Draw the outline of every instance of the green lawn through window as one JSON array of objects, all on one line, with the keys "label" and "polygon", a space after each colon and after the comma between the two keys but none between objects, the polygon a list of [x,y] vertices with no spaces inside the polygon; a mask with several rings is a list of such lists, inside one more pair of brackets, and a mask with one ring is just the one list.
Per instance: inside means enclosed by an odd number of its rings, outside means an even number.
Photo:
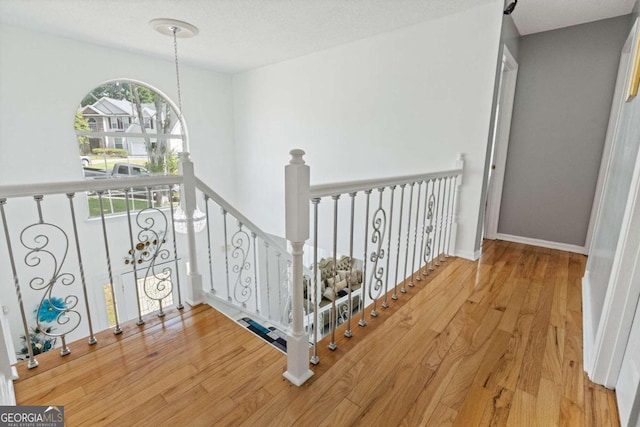
[{"label": "green lawn through window", "polygon": [[[125,199],[121,197],[103,197],[103,207],[105,215],[116,213],[122,213],[127,211]],[[98,196],[88,196],[89,212],[89,217],[95,217],[100,216],[100,210]],[[131,211],[140,210],[149,206],[147,200],[131,199],[130,197],[129,202]]]}]

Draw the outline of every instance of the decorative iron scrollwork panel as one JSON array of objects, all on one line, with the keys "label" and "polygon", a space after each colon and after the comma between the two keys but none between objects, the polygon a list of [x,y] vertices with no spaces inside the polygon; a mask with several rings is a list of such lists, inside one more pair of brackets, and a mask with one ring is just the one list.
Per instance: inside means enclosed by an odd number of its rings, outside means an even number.
[{"label": "decorative iron scrollwork panel", "polygon": [[433,210],[435,203],[435,197],[432,191],[429,197],[427,208],[427,220],[429,221],[429,225],[426,228],[426,237],[427,235],[424,251],[424,256],[423,260],[425,264],[429,262],[430,257],[432,249],[432,239],[431,234],[434,228],[433,225]]},{"label": "decorative iron scrollwork panel", "polygon": [[165,247],[168,227],[168,220],[164,213],[156,208],[146,208],[137,213],[135,223],[138,229],[136,235],[137,241],[134,248],[130,249],[128,255],[125,259],[125,264],[135,264],[144,267],[143,288],[145,294],[150,300],[161,301],[173,293],[173,270],[165,263],[171,260],[171,251]]},{"label": "decorative iron scrollwork panel", "polygon": [[385,269],[384,265],[379,265],[378,262],[384,259],[386,255],[385,249],[383,248],[384,238],[386,230],[387,219],[385,210],[380,206],[374,213],[372,220],[373,229],[372,234],[371,241],[374,246],[374,250],[370,253],[370,261],[373,263],[369,291],[369,295],[372,299],[376,299],[380,297],[383,287],[383,278]]},{"label": "decorative iron scrollwork panel", "polygon": [[246,304],[252,295],[252,289],[253,279],[251,275],[245,275],[251,268],[251,264],[248,260],[251,247],[251,242],[249,234],[243,228],[243,224],[238,222],[238,229],[233,235],[231,239],[232,250],[230,255],[237,261],[232,267],[232,272],[236,274],[234,289],[234,296],[237,302],[242,304],[246,309]]},{"label": "decorative iron scrollwork panel", "polygon": [[[70,294],[61,297],[53,295],[64,293],[62,286],[67,287],[75,283],[75,276],[71,273],[62,271],[67,257],[69,246],[69,239],[63,229],[56,225],[42,221],[42,216],[40,215],[41,221],[30,225],[24,228],[20,235],[20,242],[28,251],[24,258],[24,262],[27,267],[35,269],[36,273],[29,281],[29,286],[35,291],[43,291],[36,312],[36,325],[46,335],[54,337],[63,337],[74,330],[80,325],[82,318],[80,312],[76,310],[79,300],[78,296]],[[57,326],[54,328],[42,325],[43,323]]]}]

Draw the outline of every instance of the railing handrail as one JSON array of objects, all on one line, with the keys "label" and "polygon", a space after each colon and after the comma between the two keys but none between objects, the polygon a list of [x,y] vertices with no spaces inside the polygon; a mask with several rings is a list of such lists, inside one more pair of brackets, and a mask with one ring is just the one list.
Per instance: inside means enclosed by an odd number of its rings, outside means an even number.
[{"label": "railing handrail", "polygon": [[[121,137],[125,136],[128,138],[151,138],[174,139],[181,139],[184,137],[180,134],[166,133],[157,134],[159,133],[126,132],[124,129],[120,131],[95,131],[91,130],[87,131],[80,131],[76,130],[76,136],[85,136],[94,138],[101,137]],[[119,128],[109,127],[109,129],[123,129]]]},{"label": "railing handrail", "polygon": [[[183,175],[158,175],[156,176],[142,176],[134,178],[121,178],[87,179],[71,181],[0,186],[0,199],[24,197],[30,197],[36,195],[65,194],[92,191],[120,190],[135,187],[151,187],[165,185],[183,184]],[[286,257],[290,257],[287,248],[267,234],[201,180],[196,177],[196,186],[223,209],[241,222],[257,236],[282,253]]]},{"label": "railing handrail", "polygon": [[204,194],[216,203],[228,213],[239,221],[253,233],[258,237],[275,249],[277,249],[284,256],[288,259],[290,259],[289,251],[280,243],[263,231],[256,225],[228,202],[221,196],[196,176],[196,187]]},{"label": "railing handrail", "polygon": [[352,181],[315,185],[310,186],[310,199],[320,198],[329,196],[333,196],[367,190],[405,184],[415,182],[423,182],[429,180],[448,177],[455,175],[462,175],[463,169],[452,169],[450,170],[421,174],[410,175],[382,178]]},{"label": "railing handrail", "polygon": [[92,191],[120,190],[135,187],[151,187],[165,185],[181,184],[184,181],[182,175],[160,175],[156,176],[144,176],[133,178],[119,178],[87,179],[71,181],[29,184],[23,184],[0,186],[0,199],[7,198],[27,197],[37,195],[62,194]]}]

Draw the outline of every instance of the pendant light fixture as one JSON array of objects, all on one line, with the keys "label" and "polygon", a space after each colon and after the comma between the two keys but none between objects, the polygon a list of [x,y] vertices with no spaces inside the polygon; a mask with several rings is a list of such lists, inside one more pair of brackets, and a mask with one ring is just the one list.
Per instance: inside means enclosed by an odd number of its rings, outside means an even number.
[{"label": "pendant light fixture", "polygon": [[[178,111],[177,111],[182,137],[183,147],[183,151],[188,152],[190,148],[188,138],[185,131],[186,128],[184,123],[182,109],[180,75],[177,38],[190,38],[196,36],[199,32],[198,28],[193,25],[183,21],[165,18],[158,18],[150,21],[149,24],[154,30],[162,34],[173,38],[174,56],[175,70],[178,101]],[[174,228],[177,233],[187,234],[187,227],[186,214],[181,203],[174,212]],[[193,223],[195,232],[202,231],[206,225],[206,215],[196,207],[193,214]]]}]

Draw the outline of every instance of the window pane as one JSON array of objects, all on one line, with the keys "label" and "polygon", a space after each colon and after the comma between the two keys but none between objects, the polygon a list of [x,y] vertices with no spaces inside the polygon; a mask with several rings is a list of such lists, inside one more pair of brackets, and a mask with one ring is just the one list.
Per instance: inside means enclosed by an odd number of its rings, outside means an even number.
[{"label": "window pane", "polygon": [[[161,298],[162,294],[157,291],[159,283],[169,277],[169,274],[160,274],[156,277],[152,276],[138,279],[138,289],[140,297],[140,301],[142,316],[159,310],[159,303],[157,298]],[[169,295],[162,299],[163,308],[173,305],[173,294],[169,292]],[[146,284],[146,292],[145,289],[145,282]]]},{"label": "window pane", "polygon": [[[76,131],[80,156],[84,161],[83,174],[86,179],[104,179],[119,176],[129,176],[134,177],[152,174],[178,174],[178,155],[182,150],[182,127],[178,115],[165,98],[152,89],[144,85],[124,80],[117,80],[98,86],[84,97],[78,106],[74,127]],[[105,213],[123,212],[123,194],[112,191],[103,195],[103,207]],[[155,200],[146,200],[144,205],[164,206],[171,201],[178,202],[167,190],[155,191],[151,195]],[[100,214],[96,194],[88,194],[89,209],[92,216]],[[139,209],[138,202],[143,200],[141,196],[133,202],[134,210]],[[79,157],[76,164],[82,165]]]}]

